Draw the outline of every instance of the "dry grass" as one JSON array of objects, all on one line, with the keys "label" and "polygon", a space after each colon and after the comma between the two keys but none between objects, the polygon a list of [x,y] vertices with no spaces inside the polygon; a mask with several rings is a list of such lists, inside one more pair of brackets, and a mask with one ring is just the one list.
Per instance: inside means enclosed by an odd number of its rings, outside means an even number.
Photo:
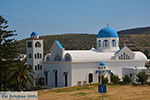
[{"label": "dry grass", "polygon": [[[93,84],[95,85],[90,85],[79,87],[60,88],[56,89],[45,90],[39,91],[39,100],[101,100],[101,95],[97,90],[97,84]],[[109,93],[104,94],[104,100],[150,100],[150,86],[141,86],[125,85],[107,85],[107,92]]]}]

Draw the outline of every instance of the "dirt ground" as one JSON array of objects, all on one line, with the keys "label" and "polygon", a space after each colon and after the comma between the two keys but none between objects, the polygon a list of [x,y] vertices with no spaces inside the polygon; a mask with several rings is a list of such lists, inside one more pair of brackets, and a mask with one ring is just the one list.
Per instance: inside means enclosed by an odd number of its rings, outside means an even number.
[{"label": "dirt ground", "polygon": [[[52,89],[42,90],[38,92],[39,98],[39,100],[101,100],[101,96],[103,96],[99,93],[98,92],[98,85],[96,84],[92,85],[88,85],[80,87],[74,87],[62,88]],[[107,93],[104,94],[104,100],[150,100],[150,86],[146,85],[142,86],[124,85],[107,85]]]}]

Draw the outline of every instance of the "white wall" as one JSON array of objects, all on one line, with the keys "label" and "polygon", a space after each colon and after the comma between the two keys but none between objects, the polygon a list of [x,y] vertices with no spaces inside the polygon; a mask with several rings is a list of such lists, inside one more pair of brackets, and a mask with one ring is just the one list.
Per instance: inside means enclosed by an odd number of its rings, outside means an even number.
[{"label": "white wall", "polygon": [[81,82],[86,81],[88,84],[89,79],[88,78],[89,73],[92,73],[93,75],[93,83],[97,83],[98,81],[98,77],[96,73],[96,70],[98,70],[98,65],[99,67],[98,63],[74,63],[76,64],[72,64],[72,86],[78,85],[78,81],[83,81]]},{"label": "white wall", "polygon": [[71,67],[70,63],[66,62],[58,61],[51,61],[47,62],[44,62],[43,65],[45,70],[49,71],[48,74],[48,86],[51,87],[55,87],[55,75],[54,77],[55,73],[54,75],[54,70],[57,70],[58,74],[58,82],[57,80],[58,84],[58,87],[65,87],[65,79],[64,72],[68,72],[68,86],[71,86]]},{"label": "white wall", "polygon": [[[98,62],[92,63],[93,62],[89,63],[73,63],[72,66],[72,86],[78,85],[78,81],[83,81],[81,82],[86,81],[88,84],[89,79],[88,81],[88,77],[89,73],[92,73],[94,77],[93,78],[93,83],[98,83],[98,75],[94,72],[96,72],[97,69],[98,71]],[[121,80],[123,75],[122,68],[133,67],[137,66],[138,67],[142,67],[146,64],[145,63],[144,61],[103,61],[106,62],[108,64],[107,68],[109,69],[114,73],[112,74],[118,75]]]},{"label": "white wall", "polygon": [[144,67],[145,65],[145,61],[132,61],[134,60],[130,61],[130,60],[121,61],[117,60],[119,61],[105,61],[108,65],[108,69],[110,69],[113,73],[117,75],[121,78],[123,77],[122,72],[123,74],[122,69],[123,68],[132,67],[136,67],[134,66],[139,67]]}]

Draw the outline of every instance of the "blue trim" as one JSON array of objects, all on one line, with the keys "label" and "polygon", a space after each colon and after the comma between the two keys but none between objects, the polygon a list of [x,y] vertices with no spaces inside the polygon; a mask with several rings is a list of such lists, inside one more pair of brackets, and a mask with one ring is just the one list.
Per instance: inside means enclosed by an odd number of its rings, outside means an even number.
[{"label": "blue trim", "polygon": [[96,71],[96,73],[101,74],[105,73],[103,72],[105,71]]},{"label": "blue trim", "polygon": [[117,51],[115,54],[119,53],[119,52],[125,48],[126,48],[125,45],[124,47]]},{"label": "blue trim", "polygon": [[104,62],[99,62],[99,65],[102,66],[106,66],[108,65]]},{"label": "blue trim", "polygon": [[109,72],[107,73],[111,74],[113,73],[109,70],[98,70],[100,71],[96,71],[96,73],[101,74],[105,73],[103,72]]},{"label": "blue trim", "polygon": [[64,49],[64,48],[57,39],[56,41],[55,39],[56,44],[62,49]]}]

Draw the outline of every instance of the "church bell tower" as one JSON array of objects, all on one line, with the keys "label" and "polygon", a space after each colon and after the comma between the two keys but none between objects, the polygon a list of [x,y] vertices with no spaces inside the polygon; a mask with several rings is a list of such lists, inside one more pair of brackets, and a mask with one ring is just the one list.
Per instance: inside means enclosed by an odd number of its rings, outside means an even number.
[{"label": "church bell tower", "polygon": [[27,62],[28,65],[32,66],[32,69],[35,73],[35,78],[38,79],[44,75],[42,75],[43,73],[43,68],[42,64],[43,58],[43,40],[39,38],[39,36],[37,32],[32,32],[30,37],[26,42],[26,48]]}]

